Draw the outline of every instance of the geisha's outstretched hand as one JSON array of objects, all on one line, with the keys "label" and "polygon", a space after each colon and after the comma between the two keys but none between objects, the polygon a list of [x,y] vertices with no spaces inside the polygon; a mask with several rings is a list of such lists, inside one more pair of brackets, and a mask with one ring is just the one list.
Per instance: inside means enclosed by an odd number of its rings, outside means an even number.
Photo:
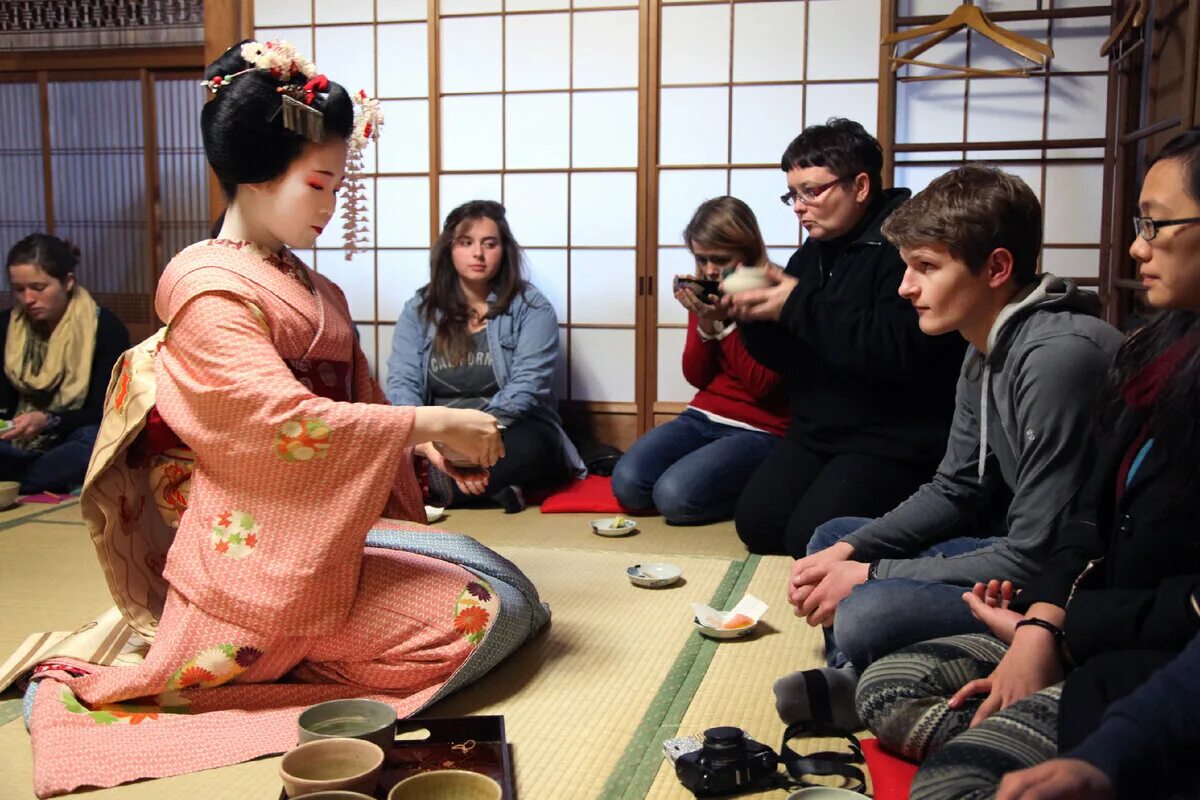
[{"label": "geisha's outstretched hand", "polygon": [[449,450],[478,466],[487,468],[492,466],[505,455],[500,426],[495,417],[482,411],[429,406],[415,408],[414,426],[410,441],[434,441],[442,443]]}]

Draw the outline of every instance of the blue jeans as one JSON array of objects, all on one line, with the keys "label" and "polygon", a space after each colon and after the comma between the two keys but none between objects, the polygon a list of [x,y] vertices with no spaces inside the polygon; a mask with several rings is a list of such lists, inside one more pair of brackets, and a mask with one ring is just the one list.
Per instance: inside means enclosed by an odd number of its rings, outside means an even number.
[{"label": "blue jeans", "polygon": [[679,417],[652,430],[636,442],[618,461],[612,476],[612,487],[615,495],[625,507],[632,509],[656,508],[670,524],[699,524],[732,518],[735,504],[749,478],[779,441],[774,435],[713,422],[705,415],[693,409],[686,409]]},{"label": "blue jeans", "polygon": [[[827,660],[830,667],[841,667],[851,663],[860,673],[875,660],[909,645],[945,636],[988,631],[987,627],[973,617],[962,597],[968,587],[948,583],[897,578],[887,578],[858,585],[837,607],[833,626],[824,628]],[[830,546],[873,520],[859,517],[839,517],[817,527],[806,552],[811,555]],[[961,555],[995,543],[999,537],[985,538],[959,537],[941,542],[917,554],[913,558]]]},{"label": "blue jeans", "polygon": [[21,494],[33,494],[45,491],[65,491],[80,486],[83,482],[93,447],[98,434],[99,425],[79,427],[66,436],[61,442],[44,452],[30,451],[16,447],[7,441],[0,441],[0,480],[19,480]]}]

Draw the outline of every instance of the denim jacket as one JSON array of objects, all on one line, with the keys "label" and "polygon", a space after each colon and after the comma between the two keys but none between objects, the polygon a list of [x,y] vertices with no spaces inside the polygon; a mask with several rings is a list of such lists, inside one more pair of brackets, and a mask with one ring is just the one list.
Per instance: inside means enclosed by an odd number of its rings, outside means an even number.
[{"label": "denim jacket", "polygon": [[[552,389],[559,344],[557,318],[551,303],[530,283],[522,293],[516,294],[505,313],[489,321],[486,329],[498,391],[483,410],[507,422],[532,417],[550,422],[558,428],[565,456],[580,478],[587,472],[577,451],[563,430]],[[427,378],[435,331],[434,325],[425,323],[420,312],[423,290],[419,290],[406,304],[395,326],[392,351],[388,359],[387,396],[394,405],[421,406],[429,403]],[[497,299],[494,291],[488,298],[490,304]]]}]

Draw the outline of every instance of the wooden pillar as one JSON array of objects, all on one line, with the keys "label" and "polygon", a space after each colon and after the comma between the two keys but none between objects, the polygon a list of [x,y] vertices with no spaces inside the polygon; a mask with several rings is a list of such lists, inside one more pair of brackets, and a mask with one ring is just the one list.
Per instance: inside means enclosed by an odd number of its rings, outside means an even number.
[{"label": "wooden pillar", "polygon": [[[243,0],[207,0],[204,4],[204,62],[206,66],[216,59],[232,45],[243,38]],[[210,173],[209,184],[210,218],[214,220],[225,209],[225,200],[215,176]]]}]

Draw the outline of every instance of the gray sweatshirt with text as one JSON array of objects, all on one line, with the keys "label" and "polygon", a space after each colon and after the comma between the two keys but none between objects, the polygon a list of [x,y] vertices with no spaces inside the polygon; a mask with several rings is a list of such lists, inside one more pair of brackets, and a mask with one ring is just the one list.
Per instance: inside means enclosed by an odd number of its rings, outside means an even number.
[{"label": "gray sweatshirt with text", "polygon": [[[968,348],[956,388],[956,403],[947,449],[933,479],[889,513],[842,539],[853,545],[855,561],[878,561],[877,578],[905,578],[967,585],[994,578],[1011,580],[1019,586],[1038,571],[1040,561],[1048,553],[1051,535],[1069,512],[1075,495],[1091,472],[1092,420],[1100,387],[1123,335],[1097,317],[1100,303],[1094,294],[1082,292],[1070,281],[1045,273],[1001,311],[989,334],[987,356],[974,347]],[[1002,483],[1013,493],[1006,517],[1007,533],[995,543],[959,556],[914,557],[931,545],[958,536],[988,536],[994,533],[964,529]]]}]

